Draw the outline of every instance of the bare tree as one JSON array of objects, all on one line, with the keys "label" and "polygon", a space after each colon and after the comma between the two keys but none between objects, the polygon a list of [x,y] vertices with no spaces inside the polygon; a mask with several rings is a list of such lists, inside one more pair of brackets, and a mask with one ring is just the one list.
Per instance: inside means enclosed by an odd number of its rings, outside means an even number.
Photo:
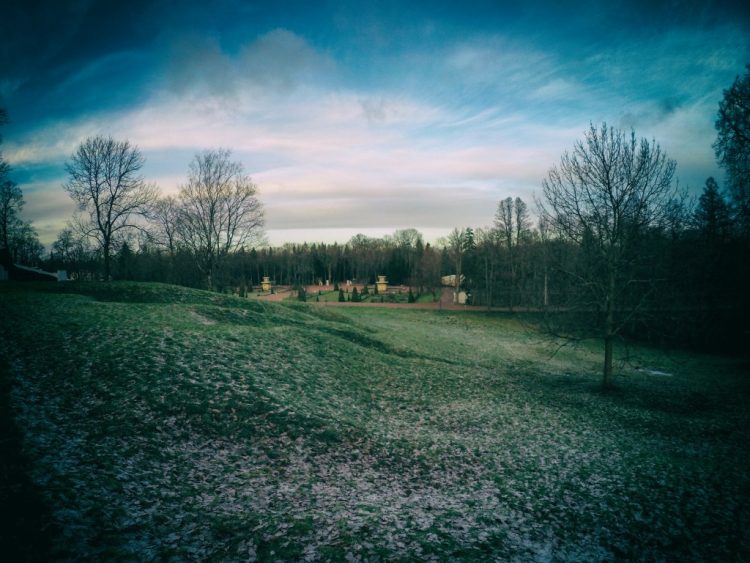
[{"label": "bare tree", "polygon": [[454,302],[458,303],[460,289],[463,277],[463,273],[464,259],[466,251],[466,232],[464,229],[454,228],[448,236],[444,244],[453,263],[455,269]]},{"label": "bare tree", "polygon": [[396,230],[393,235],[392,241],[395,246],[394,251],[402,256],[405,262],[406,270],[405,281],[410,285],[416,285],[417,271],[418,261],[424,249],[424,243],[422,235],[417,229],[411,228]]},{"label": "bare tree", "polygon": [[[6,252],[11,261],[19,262],[27,264],[37,264],[41,259],[44,248],[39,241],[37,233],[30,221],[24,221],[20,215],[24,202],[22,191],[15,182],[10,179],[11,168],[0,152],[0,250]],[[0,125],[6,124],[8,120],[6,111],[0,107]]]},{"label": "bare tree", "polygon": [[418,258],[416,279],[421,294],[426,288],[433,292],[433,294],[437,294],[440,287],[441,262],[439,253],[427,242]]},{"label": "bare tree", "polygon": [[231,252],[259,239],[262,232],[263,214],[261,203],[256,197],[257,187],[245,173],[240,162],[230,160],[231,152],[225,149],[203,151],[195,156],[189,167],[188,181],[180,190],[180,214],[178,229],[180,239],[193,254],[198,266],[206,277],[208,289],[212,289],[214,276],[223,259]]},{"label": "bare tree", "polygon": [[72,262],[81,258],[85,253],[84,241],[78,237],[72,228],[66,227],[59,233],[57,238],[52,245],[52,251],[56,256],[56,258],[64,262]]},{"label": "bare tree", "polygon": [[14,234],[22,224],[19,213],[24,204],[24,202],[21,189],[13,182],[6,177],[6,172],[3,168],[7,166],[4,162],[0,162],[0,247],[11,250],[11,242],[14,238]]},{"label": "bare tree", "polygon": [[[21,190],[9,177],[10,171],[10,167],[0,152],[0,245],[5,249],[10,251],[10,243],[13,231],[19,226],[21,222],[18,215],[24,203]],[[0,125],[7,124],[7,114],[4,108],[0,108]]]},{"label": "bare tree", "polygon": [[488,310],[492,307],[493,301],[493,295],[497,266],[499,231],[494,228],[489,228],[483,229],[481,228],[476,230],[477,247],[484,279],[483,281],[486,303]]},{"label": "bare tree", "polygon": [[156,198],[157,188],[147,184],[139,173],[145,161],[138,148],[125,141],[116,141],[109,137],[89,137],[80,145],[66,165],[69,180],[63,187],[77,203],[82,214],[77,218],[76,225],[83,235],[96,241],[104,259],[104,279],[109,280],[111,276],[111,254],[118,237],[131,229],[142,229],[143,225],[136,220],[143,215]]},{"label": "bare tree", "polygon": [[45,248],[38,239],[38,234],[30,221],[21,221],[18,226],[14,231],[10,240],[10,250],[11,256],[14,262],[28,265],[37,265],[41,262]]},{"label": "bare tree", "polygon": [[527,204],[519,197],[514,198],[509,197],[499,202],[495,218],[495,228],[506,253],[510,277],[509,296],[509,305],[512,310],[514,304],[514,298],[517,282],[517,277],[519,246],[528,237],[531,227]]},{"label": "bare tree", "polygon": [[156,240],[156,243],[166,248],[170,257],[174,257],[176,249],[179,228],[180,212],[179,201],[173,196],[167,196],[158,199],[154,202],[149,212],[149,218],[155,227],[153,234]]},{"label": "bare tree", "polygon": [[603,386],[608,387],[611,382],[614,340],[643,303],[647,290],[648,272],[638,268],[642,238],[648,229],[660,225],[669,211],[671,202],[677,193],[672,181],[676,166],[654,141],[637,140],[633,131],[629,136],[604,124],[598,129],[592,124],[582,140],[575,144],[572,154],[565,152],[559,164],[551,169],[543,183],[542,215],[559,236],[577,245],[582,251],[581,259],[566,272],[575,278],[594,316],[591,322],[601,319],[600,329],[604,342]]}]

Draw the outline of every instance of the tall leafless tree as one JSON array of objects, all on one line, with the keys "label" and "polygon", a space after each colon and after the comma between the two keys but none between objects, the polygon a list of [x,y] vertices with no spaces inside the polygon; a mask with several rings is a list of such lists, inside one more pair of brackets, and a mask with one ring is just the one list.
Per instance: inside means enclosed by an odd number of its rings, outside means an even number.
[{"label": "tall leafless tree", "polygon": [[138,148],[127,141],[116,141],[110,137],[88,137],[75,151],[66,165],[69,179],[64,188],[78,205],[81,214],[77,217],[76,226],[86,237],[95,240],[103,256],[105,281],[111,279],[111,254],[119,236],[131,229],[143,229],[137,217],[144,215],[157,196],[157,187],[146,183],[140,171],[145,161]]},{"label": "tall leafless tree", "polygon": [[[20,188],[10,177],[11,168],[0,152],[0,250],[6,251],[10,261],[21,262],[29,265],[38,263],[41,259],[44,249],[38,239],[37,233],[30,221],[25,221],[21,218],[20,214],[25,202]],[[0,108],[0,126],[8,123],[8,116],[4,108]]]},{"label": "tall leafless tree", "polygon": [[[21,223],[18,215],[24,203],[21,190],[9,177],[10,171],[10,167],[0,152],[0,243],[1,247],[9,251],[13,230]],[[0,125],[7,123],[7,114],[4,108],[0,108]]]},{"label": "tall leafless tree", "polygon": [[582,248],[582,259],[568,273],[576,278],[580,288],[587,298],[585,307],[590,307],[597,314],[591,321],[601,318],[600,334],[604,341],[603,386],[610,387],[613,368],[613,351],[615,339],[642,304],[647,290],[648,274],[638,267],[642,238],[648,229],[657,226],[665,219],[677,190],[672,181],[676,166],[654,141],[637,140],[633,131],[629,135],[603,124],[598,128],[592,124],[582,140],[575,143],[572,153],[565,153],[559,164],[551,169],[543,183],[542,214],[559,236]]},{"label": "tall leafless tree", "polygon": [[245,173],[240,162],[231,160],[231,151],[224,149],[203,151],[195,156],[189,167],[188,181],[180,190],[180,213],[178,229],[180,239],[193,254],[199,267],[205,276],[208,288],[212,289],[216,272],[224,258],[231,252],[260,239],[263,223],[263,212],[261,204],[257,197],[257,187]]},{"label": "tall leafless tree", "polygon": [[454,302],[458,303],[460,290],[464,274],[464,260],[466,252],[466,246],[467,238],[465,229],[454,228],[448,236],[444,244],[448,251],[448,253],[455,269],[454,294]]},{"label": "tall leafless tree", "polygon": [[24,202],[21,189],[13,182],[7,178],[6,170],[3,169],[8,165],[0,161],[0,247],[11,251],[11,242],[14,236],[14,232],[21,226],[22,222],[19,217],[19,213],[24,204]]},{"label": "tall leafless tree", "polygon": [[155,237],[156,243],[166,248],[171,258],[174,257],[177,245],[180,216],[181,212],[178,199],[173,196],[166,196],[156,200],[153,204],[149,212],[149,218],[155,228],[151,234]]},{"label": "tall leafless tree", "polygon": [[483,281],[486,305],[489,311],[493,304],[493,293],[494,289],[498,258],[499,232],[496,228],[478,228],[475,233],[477,245],[478,257],[480,263],[480,267],[483,277]]},{"label": "tall leafless tree", "polygon": [[531,227],[527,204],[519,197],[514,198],[509,197],[499,202],[495,218],[495,227],[506,254],[510,277],[509,296],[509,305],[512,310],[514,303],[514,296],[516,288],[518,275],[519,249],[524,239],[528,237]]}]

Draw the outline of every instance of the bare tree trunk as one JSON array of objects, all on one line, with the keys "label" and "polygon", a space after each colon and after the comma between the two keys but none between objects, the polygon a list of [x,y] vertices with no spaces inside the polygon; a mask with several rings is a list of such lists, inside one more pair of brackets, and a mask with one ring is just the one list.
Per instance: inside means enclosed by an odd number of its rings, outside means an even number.
[{"label": "bare tree trunk", "polygon": [[611,386],[611,380],[613,368],[613,358],[614,336],[613,334],[606,335],[604,340],[605,348],[605,355],[603,373],[603,388],[608,390]]},{"label": "bare tree trunk", "polygon": [[611,385],[611,380],[613,369],[613,352],[615,332],[614,313],[615,275],[614,269],[610,268],[608,284],[608,290],[606,298],[606,313],[604,331],[605,357],[603,371],[603,388],[608,389]]},{"label": "bare tree trunk", "polygon": [[492,266],[492,262],[486,254],[484,260],[484,286],[487,293],[487,309],[488,311],[492,309]]},{"label": "bare tree trunk", "polygon": [[213,282],[215,266],[212,260],[209,260],[206,266],[206,282],[208,291],[213,291]]},{"label": "bare tree trunk", "polygon": [[111,258],[110,254],[111,248],[111,243],[108,241],[106,241],[103,246],[104,264],[104,281],[111,281]]},{"label": "bare tree trunk", "polygon": [[514,301],[515,279],[516,275],[515,272],[515,268],[512,245],[509,241],[508,248],[508,255],[510,271],[509,301],[509,306],[511,312],[514,308]]}]

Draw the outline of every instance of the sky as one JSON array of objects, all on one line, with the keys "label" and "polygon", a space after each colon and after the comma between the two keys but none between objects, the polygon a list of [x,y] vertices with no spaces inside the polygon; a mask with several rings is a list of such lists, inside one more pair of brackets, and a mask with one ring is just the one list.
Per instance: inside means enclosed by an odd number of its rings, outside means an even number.
[{"label": "sky", "polygon": [[489,227],[500,199],[520,196],[532,206],[545,174],[590,126],[604,122],[656,141],[676,163],[680,185],[697,195],[710,175],[723,180],[712,149],[716,111],[723,92],[750,62],[750,3],[687,0],[587,1],[308,2],[217,0],[48,1],[10,0],[0,10],[0,107],[6,107],[11,121],[3,130],[2,152],[27,200],[22,215],[33,222],[44,244],[51,244],[76,208],[63,188],[66,160],[88,136],[103,135],[137,144],[146,160],[142,174],[165,194],[177,194],[194,154],[208,148],[228,148],[253,179],[265,209],[267,242],[344,242],[357,232],[376,237],[401,228],[418,228],[429,241],[457,227]]}]

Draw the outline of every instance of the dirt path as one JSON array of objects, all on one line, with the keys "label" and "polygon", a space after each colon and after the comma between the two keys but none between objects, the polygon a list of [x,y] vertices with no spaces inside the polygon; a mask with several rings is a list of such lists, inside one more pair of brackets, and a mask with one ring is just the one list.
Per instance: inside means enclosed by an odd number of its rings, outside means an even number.
[{"label": "dirt path", "polygon": [[290,297],[292,293],[290,289],[282,289],[277,292],[270,294],[253,297],[251,298],[263,301],[281,301],[285,300]]}]

